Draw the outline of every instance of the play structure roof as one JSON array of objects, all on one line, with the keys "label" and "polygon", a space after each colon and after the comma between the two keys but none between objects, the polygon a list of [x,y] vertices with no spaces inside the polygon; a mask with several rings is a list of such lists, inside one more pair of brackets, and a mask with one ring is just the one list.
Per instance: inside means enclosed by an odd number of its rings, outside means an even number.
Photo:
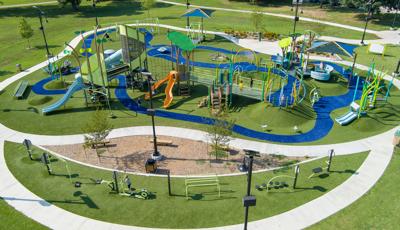
[{"label": "play structure roof", "polygon": [[192,51],[195,47],[195,46],[190,38],[186,35],[176,31],[171,31],[173,32],[168,32],[167,36],[170,41],[181,49],[185,51]]},{"label": "play structure roof", "polygon": [[278,43],[281,48],[285,48],[291,45],[292,41],[292,38],[290,37],[286,37],[288,38],[281,39]]},{"label": "play structure roof", "polygon": [[195,17],[206,18],[210,18],[210,13],[206,13],[205,10],[203,10],[199,8],[195,8],[195,9],[188,10],[185,14],[182,15],[182,17]]},{"label": "play structure roof", "polygon": [[309,52],[322,53],[332,53],[340,55],[345,55],[350,57],[354,57],[353,56],[354,49],[358,46],[351,45],[344,43],[332,41],[326,42],[328,41],[314,41],[312,45],[307,51]]}]

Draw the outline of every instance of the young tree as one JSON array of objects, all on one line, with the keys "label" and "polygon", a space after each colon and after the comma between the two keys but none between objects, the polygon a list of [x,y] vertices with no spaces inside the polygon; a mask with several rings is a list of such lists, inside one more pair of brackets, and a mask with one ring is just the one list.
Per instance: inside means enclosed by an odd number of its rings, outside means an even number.
[{"label": "young tree", "polygon": [[26,39],[28,43],[28,49],[32,48],[31,47],[30,42],[30,38],[33,36],[34,32],[30,25],[26,20],[27,19],[23,18],[22,19],[19,24],[18,27],[19,32],[22,38]]},{"label": "young tree", "polygon": [[82,130],[85,134],[84,136],[85,140],[84,147],[86,148],[90,147],[95,148],[97,153],[97,144],[100,143],[104,142],[104,141],[111,131],[113,127],[110,122],[108,117],[108,113],[106,111],[99,109],[97,109],[92,115],[89,121],[86,125]]},{"label": "young tree", "polygon": [[142,0],[142,2],[141,3],[143,8],[147,10],[148,16],[149,18],[150,16],[150,9],[152,8],[156,5],[156,1],[154,0]]},{"label": "young tree", "polygon": [[210,138],[212,145],[212,155],[215,155],[215,159],[218,160],[219,156],[223,156],[224,154],[224,146],[226,146],[231,139],[232,131],[234,125],[234,121],[229,119],[226,115],[212,115],[212,117],[214,121],[214,123],[208,127],[207,132],[208,130],[208,137]]}]

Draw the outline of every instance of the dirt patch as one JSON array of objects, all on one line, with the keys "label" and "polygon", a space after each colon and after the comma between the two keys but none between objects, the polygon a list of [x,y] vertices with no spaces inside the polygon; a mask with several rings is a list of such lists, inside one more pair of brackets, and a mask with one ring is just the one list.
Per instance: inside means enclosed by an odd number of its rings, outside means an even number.
[{"label": "dirt patch", "polygon": [[[162,136],[158,136],[158,140],[163,141],[171,141],[173,145],[167,146],[158,146],[159,152],[164,156],[163,160],[158,162],[158,167],[169,169],[172,175],[187,175],[222,174],[239,172],[238,165],[242,163],[245,155],[242,150],[234,149],[228,150],[226,156],[216,160],[214,155],[210,155],[211,147],[205,142],[173,137]],[[84,149],[82,144],[55,146],[45,146],[49,149],[70,158],[83,162],[108,168],[145,173],[145,161],[152,156],[153,149],[152,136],[131,136],[113,139],[104,147],[100,147],[96,150],[92,149]],[[257,170],[287,165],[298,162],[304,159],[300,157],[287,157],[282,155],[264,154],[260,157],[255,159],[252,169]]]}]

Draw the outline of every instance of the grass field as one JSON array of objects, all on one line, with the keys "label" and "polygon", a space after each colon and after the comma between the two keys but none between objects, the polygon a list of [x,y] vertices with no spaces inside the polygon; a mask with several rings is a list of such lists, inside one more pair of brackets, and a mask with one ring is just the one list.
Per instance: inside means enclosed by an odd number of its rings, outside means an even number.
[{"label": "grass field", "polygon": [[357,201],[341,211],[308,229],[397,229],[400,223],[400,219],[398,218],[398,214],[400,211],[400,203],[398,197],[398,191],[400,187],[400,179],[398,175],[398,170],[400,166],[400,149],[397,148],[387,169],[384,174],[370,191]]},{"label": "grass field", "polygon": [[3,229],[11,229],[9,228],[16,229],[26,229],[39,230],[43,230],[47,229],[47,228],[36,222],[25,216],[21,213],[16,210],[12,207],[7,204],[4,200],[5,198],[0,197],[0,221],[1,225],[0,228]]},{"label": "grass field", "polygon": [[[40,6],[46,12],[49,23],[45,23],[45,29],[50,49],[53,54],[56,54],[62,50],[64,42],[71,40],[75,36],[74,32],[80,30],[88,30],[92,29],[95,22],[94,16],[97,15],[102,25],[115,25],[116,22],[133,22],[138,19],[143,19],[148,17],[147,12],[141,9],[138,2],[131,0],[127,1],[117,1],[101,3],[96,7],[96,13],[92,8],[89,2],[83,1],[79,12],[73,11],[70,6],[64,8],[60,8],[56,5]],[[0,60],[0,65],[2,68],[0,71],[0,82],[16,73],[16,63],[22,64],[22,68],[27,68],[41,61],[45,61],[45,51],[42,36],[38,29],[39,23],[36,11],[30,7],[0,10],[0,29],[11,32],[0,34],[0,42],[5,45],[0,46],[0,53],[8,55],[1,55]],[[205,30],[212,30],[223,31],[230,28],[247,31],[251,30],[250,21],[250,16],[246,14],[216,11],[211,19],[205,21]],[[161,23],[184,27],[187,22],[179,16],[185,11],[185,7],[157,4],[157,7],[150,11],[150,17],[158,17]],[[307,29],[311,29],[321,34],[349,38],[361,38],[361,32],[338,29],[338,28],[311,23],[299,22],[298,27],[299,32]],[[267,30],[283,34],[287,34],[291,31],[292,25],[292,20],[273,17],[265,17],[265,25]],[[25,17],[35,31],[35,33],[31,40],[32,49],[26,50],[27,42],[19,36],[17,28],[19,22],[22,17]],[[375,36],[367,35],[369,39]]]},{"label": "grass field", "polygon": [[[38,161],[31,161],[26,154],[22,145],[8,142],[5,145],[5,156],[7,165],[16,178],[31,191],[51,203],[74,213],[88,217],[109,222],[140,226],[174,228],[191,228],[219,226],[241,223],[243,215],[242,198],[246,189],[246,176],[221,177],[221,198],[218,198],[214,189],[209,187],[193,191],[187,201],[184,193],[184,179],[172,178],[172,190],[173,196],[168,196],[166,178],[138,176],[130,176],[135,188],[146,188],[155,194],[154,200],[143,200],[130,198],[110,193],[110,189],[105,185],[94,185],[91,179],[100,179],[111,180],[111,172],[86,167],[70,162],[68,164],[72,174],[72,181],[79,181],[83,183],[82,188],[75,188],[70,182],[66,175],[65,165],[61,161],[53,159],[52,165],[53,171],[57,176],[49,176],[43,164]],[[298,182],[296,192],[287,192],[287,190],[271,190],[268,194],[264,191],[253,191],[252,193],[257,196],[257,206],[251,210],[250,220],[257,220],[278,214],[294,208],[318,197],[330,191],[351,176],[360,166],[368,154],[363,153],[343,156],[336,156],[329,175],[308,179],[312,168],[325,164],[326,158],[303,164]],[[253,185],[266,182],[266,178],[278,175],[290,175],[294,173],[292,167],[271,172],[253,174]],[[35,154],[43,152],[35,149]],[[157,212],[157,218],[153,217]]]},{"label": "grass field", "polygon": [[0,2],[0,6],[14,5],[21,4],[39,3],[42,2],[50,2],[53,0],[3,0],[1,1]]},{"label": "grass field", "polygon": [[[364,10],[353,9],[342,7],[330,8],[325,6],[321,9],[318,3],[310,4],[303,4],[300,8],[300,17],[304,17],[333,22],[360,27],[364,27],[365,23]],[[194,5],[209,6],[232,9],[240,9],[251,10],[256,8],[259,11],[274,13],[279,13],[289,15],[294,15],[294,11],[292,11],[291,0],[284,0],[266,1],[266,3],[255,6],[250,4],[249,1],[212,0],[205,1],[201,0],[191,0],[190,3]],[[368,26],[369,29],[378,30],[387,30],[392,26],[394,14],[381,14],[375,16]],[[186,0],[170,0],[175,2],[186,3]],[[397,20],[396,26],[400,27],[400,22]]]}]

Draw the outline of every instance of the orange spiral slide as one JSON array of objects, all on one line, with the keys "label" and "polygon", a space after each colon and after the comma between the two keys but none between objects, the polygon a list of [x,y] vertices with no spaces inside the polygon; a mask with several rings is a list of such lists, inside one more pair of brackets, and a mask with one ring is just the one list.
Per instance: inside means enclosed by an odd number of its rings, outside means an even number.
[{"label": "orange spiral slide", "polygon": [[[168,82],[166,87],[165,90],[166,97],[164,101],[163,108],[168,108],[173,100],[173,96],[172,91],[174,85],[178,77],[178,75],[177,71],[170,71],[168,75],[165,78],[158,81],[152,86],[152,91],[156,90],[158,88],[163,84],[167,82]],[[150,93],[148,93],[144,96],[147,101],[150,97]]]}]

